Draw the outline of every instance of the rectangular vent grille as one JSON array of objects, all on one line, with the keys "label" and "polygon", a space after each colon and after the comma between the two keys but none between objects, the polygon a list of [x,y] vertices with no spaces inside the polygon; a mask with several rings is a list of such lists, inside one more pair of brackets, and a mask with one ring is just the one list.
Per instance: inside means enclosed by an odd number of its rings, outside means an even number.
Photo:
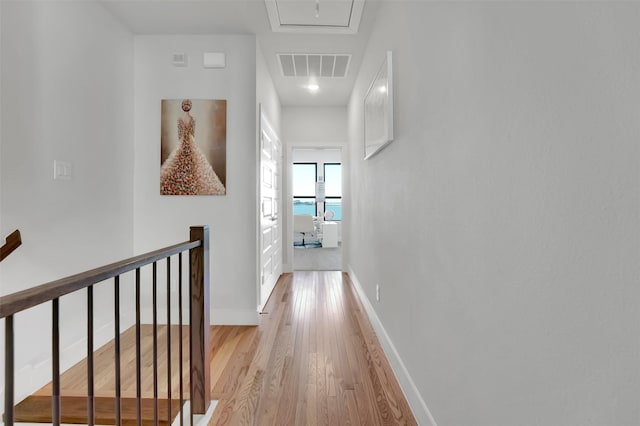
[{"label": "rectangular vent grille", "polygon": [[184,67],[187,66],[187,55],[184,53],[174,53],[172,57],[172,62],[174,66]]},{"label": "rectangular vent grille", "polygon": [[351,55],[345,54],[277,54],[281,69],[282,75],[286,77],[310,77],[308,76],[335,78],[341,78],[346,76],[348,71]]}]

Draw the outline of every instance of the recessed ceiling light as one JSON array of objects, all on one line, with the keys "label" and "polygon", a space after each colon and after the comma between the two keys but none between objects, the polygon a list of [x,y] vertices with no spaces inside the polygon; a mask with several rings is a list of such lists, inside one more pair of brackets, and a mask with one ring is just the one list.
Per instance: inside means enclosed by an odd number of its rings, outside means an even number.
[{"label": "recessed ceiling light", "polygon": [[306,86],[306,87],[310,92],[314,93],[318,91],[319,89],[319,85],[313,83]]}]

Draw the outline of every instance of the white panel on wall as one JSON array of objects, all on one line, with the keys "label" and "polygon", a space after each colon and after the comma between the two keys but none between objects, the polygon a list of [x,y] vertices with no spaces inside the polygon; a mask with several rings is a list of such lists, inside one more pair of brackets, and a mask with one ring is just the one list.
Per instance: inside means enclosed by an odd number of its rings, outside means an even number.
[{"label": "white panel on wall", "polygon": [[264,252],[268,251],[271,247],[273,241],[272,230],[272,229],[268,228],[270,229],[266,229],[263,231],[262,240],[263,241],[262,246],[263,252]]},{"label": "white panel on wall", "polygon": [[266,166],[262,166],[262,180],[264,185],[270,188],[273,186],[273,173],[270,167]]},{"label": "white panel on wall", "polygon": [[272,259],[273,258],[269,257],[263,266],[262,271],[263,280],[263,284],[265,283],[264,282],[268,281],[269,277],[271,277],[273,268],[272,267]]},{"label": "white panel on wall", "polygon": [[272,198],[268,197],[263,197],[262,202],[262,214],[264,217],[268,217],[273,215],[273,202]]},{"label": "white panel on wall", "polygon": [[281,254],[281,250],[279,247],[276,251],[275,249],[274,252],[272,256],[272,263],[273,267],[272,269],[273,271],[278,270],[278,269],[281,264],[281,258],[282,258]]},{"label": "white panel on wall", "polygon": [[204,68],[225,68],[226,64],[226,57],[225,53],[221,52],[203,52],[203,64]]}]

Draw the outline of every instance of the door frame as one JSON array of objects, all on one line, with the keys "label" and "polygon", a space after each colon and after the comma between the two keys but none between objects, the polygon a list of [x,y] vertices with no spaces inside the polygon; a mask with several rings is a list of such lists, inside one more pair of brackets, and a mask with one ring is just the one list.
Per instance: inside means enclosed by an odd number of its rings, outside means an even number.
[{"label": "door frame", "polygon": [[[348,188],[348,146],[333,142],[321,143],[315,142],[311,143],[297,142],[285,142],[285,155],[283,165],[283,186],[284,210],[283,208],[284,228],[283,243],[284,247],[283,272],[293,272],[293,190],[292,174],[293,162],[293,151],[296,149],[335,149],[340,150],[342,169],[342,204],[343,208],[342,227],[344,231],[345,216],[344,212],[345,200],[348,194],[345,193],[345,189]],[[345,270],[346,262],[343,238],[342,263],[342,269]]]},{"label": "door frame", "polygon": [[[270,119],[261,103],[258,103],[258,114],[256,150],[257,161],[256,190],[256,260],[255,264],[256,276],[256,298],[257,312],[261,314],[275,286],[269,290],[269,294],[262,304],[262,293],[263,289],[262,274],[263,270],[262,265],[262,221],[263,217],[262,206],[262,133],[263,129],[262,127],[263,117],[266,124],[270,130],[276,137],[280,144],[281,156],[281,169],[278,174],[280,181],[277,185],[279,186],[281,193],[278,207],[274,206],[277,210],[280,218],[280,238],[281,244],[285,244],[282,233],[284,232],[283,219],[283,208],[284,179],[283,175],[284,171],[284,143],[270,121]],[[280,255],[281,272],[285,272],[284,255],[284,248],[282,248]],[[279,278],[277,276],[276,283]]]}]

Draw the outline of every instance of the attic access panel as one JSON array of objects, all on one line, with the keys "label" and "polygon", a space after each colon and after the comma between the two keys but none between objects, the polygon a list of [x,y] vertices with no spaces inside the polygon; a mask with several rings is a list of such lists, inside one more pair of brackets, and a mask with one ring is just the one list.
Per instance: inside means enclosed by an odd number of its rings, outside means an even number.
[{"label": "attic access panel", "polygon": [[272,29],[275,32],[323,33],[346,34],[353,34],[357,32],[364,6],[364,0],[265,0],[266,5]]}]

